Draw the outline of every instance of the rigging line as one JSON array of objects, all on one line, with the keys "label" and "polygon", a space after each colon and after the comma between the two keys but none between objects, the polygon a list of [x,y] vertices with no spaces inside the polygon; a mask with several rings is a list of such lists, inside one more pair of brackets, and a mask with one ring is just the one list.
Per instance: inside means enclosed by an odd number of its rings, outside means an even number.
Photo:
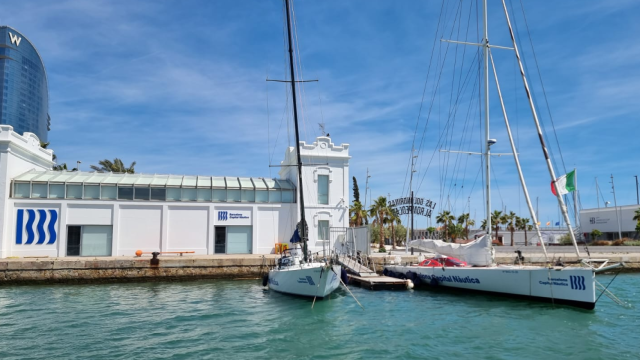
[{"label": "rigging line", "polygon": [[[434,91],[429,108],[429,112],[428,112],[426,121],[419,147],[418,148],[418,153],[420,153],[423,145],[427,127],[429,122],[431,113],[433,108],[433,104],[435,100],[437,93]],[[448,42],[446,45],[444,57],[442,60],[442,66],[440,67],[440,71],[438,75],[438,79],[435,85],[434,84],[434,89],[438,89],[444,68],[444,66],[450,45]],[[452,28],[449,36],[451,36],[453,32],[453,26]],[[422,164],[422,160],[420,160],[420,165]]]},{"label": "rigging line", "polygon": [[[493,180],[492,184],[495,184],[496,188],[498,191],[499,197],[502,203],[504,203],[500,190],[499,185],[497,180],[497,176],[496,176],[494,167],[491,167],[491,169],[493,176],[494,182]],[[502,211],[503,209],[499,210]]]},{"label": "rigging line", "polygon": [[[459,177],[460,165],[461,161],[460,159],[463,155],[459,153],[456,153],[456,161],[454,165],[454,171],[455,175],[452,177],[449,188],[449,195],[451,192],[451,185],[455,179],[456,183],[457,183]],[[463,148],[462,144],[466,135],[466,130],[468,125],[469,119],[469,115],[472,103],[470,101],[465,122],[462,132],[462,136],[460,137],[460,141],[457,147],[461,149]],[[475,82],[472,87],[473,89],[471,95],[473,97],[475,90]],[[466,156],[467,161],[469,156]]]},{"label": "rigging line", "polygon": [[[547,149],[550,156],[549,157],[553,167],[557,169],[557,163],[555,157],[555,151],[551,145],[548,145]],[[524,46],[518,50],[520,50],[522,54],[521,59],[526,73],[530,73],[528,66],[528,62],[526,59],[525,51]],[[539,116],[539,120],[541,121],[541,129],[544,135],[544,138],[548,140],[550,138],[547,132],[547,129],[545,125],[545,120]],[[531,83],[530,95],[535,107],[540,108],[538,105],[537,98],[534,93],[533,83]],[[524,44],[520,38],[520,33],[518,30],[517,19],[514,13],[514,25],[516,28],[515,33],[518,43]],[[550,141],[546,141],[551,144],[553,143]],[[531,41],[529,44],[532,45]]]},{"label": "rigging line", "polygon": [[525,23],[533,54],[535,64],[538,72],[539,78],[543,92],[543,94],[547,108],[548,113],[553,129],[557,145],[559,150],[563,168],[566,174],[566,168],[556,131],[548,100],[545,89],[536,55],[535,49],[533,44],[532,39],[523,5],[522,0],[520,0],[521,5],[521,9]]},{"label": "rigging line", "polygon": [[[422,110],[428,82],[434,55],[435,51],[435,44],[436,46],[438,36],[440,23],[442,18],[443,10],[445,2],[446,1],[442,0],[440,12],[433,41],[431,55],[429,60],[429,64],[426,77],[421,100],[418,116],[416,120],[416,125],[414,130],[414,134],[412,142],[412,150],[415,148],[415,141],[419,123]],[[410,167],[412,162],[413,150],[409,157],[409,161],[407,167],[407,171],[405,175],[405,180],[403,185],[403,189],[401,194],[404,194],[406,184]]]},{"label": "rigging line", "polygon": [[[470,101],[465,120],[465,123],[462,131],[463,135],[460,140],[459,147],[461,149],[463,148],[462,143],[466,136],[470,117],[471,108],[474,102]],[[465,178],[467,166],[468,164],[469,156],[466,156],[464,162],[464,167],[461,186],[458,192],[454,194],[454,203],[457,202],[458,197],[461,195],[464,189]],[[460,173],[462,166],[462,160],[456,164],[457,168],[455,178],[456,184],[460,177]],[[470,98],[473,99],[475,92],[475,83],[474,83],[472,92]],[[473,126],[475,126],[475,122],[472,122]],[[472,132],[474,127],[473,127],[471,131]]]},{"label": "rigging line", "polygon": [[[439,148],[443,147],[442,146],[443,138],[445,138],[445,134],[441,133],[437,143],[436,144],[433,154],[435,154]],[[419,189],[430,166],[431,162],[432,159],[433,161],[433,155],[432,155],[431,159],[428,164],[426,169],[425,170],[422,179],[418,188]],[[451,118],[450,117],[444,127],[448,129],[449,124],[451,120]],[[475,63],[475,58],[478,56],[479,52],[476,52],[476,54],[474,57],[474,61]],[[468,74],[470,74],[472,68],[470,67]],[[468,79],[464,81],[468,84]]]}]

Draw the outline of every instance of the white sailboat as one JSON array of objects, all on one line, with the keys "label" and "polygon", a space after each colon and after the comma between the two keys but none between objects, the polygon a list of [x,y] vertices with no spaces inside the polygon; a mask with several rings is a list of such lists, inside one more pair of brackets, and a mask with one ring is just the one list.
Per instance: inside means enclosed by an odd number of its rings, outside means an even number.
[{"label": "white sailboat", "polygon": [[288,36],[288,47],[290,67],[290,77],[295,130],[299,199],[299,208],[301,220],[292,238],[293,248],[286,251],[282,257],[278,259],[276,267],[269,271],[266,282],[271,290],[292,295],[320,298],[324,298],[340,286],[341,266],[333,263],[329,256],[315,262],[307,250],[308,229],[305,218],[302,173],[302,165],[300,153],[300,141],[299,136],[296,93],[291,24],[291,14],[289,0],[285,0]]},{"label": "white sailboat", "polygon": [[[484,62],[484,100],[485,144],[483,153],[486,167],[486,214],[487,234],[469,244],[452,244],[437,240],[412,240],[407,245],[444,255],[458,257],[469,264],[463,267],[404,265],[386,266],[384,270],[385,275],[412,279],[415,283],[454,288],[527,298],[588,309],[594,309],[597,300],[596,291],[601,291],[615,299],[596,279],[597,273],[621,266],[621,264],[607,265],[608,259],[584,259],[579,252],[565,204],[557,188],[555,173],[545,144],[536,109],[533,102],[504,0],[502,2],[513,45],[513,48],[490,45],[488,40],[487,19],[487,0],[483,1],[484,34],[481,44],[475,44],[446,40],[453,43],[475,45],[483,48]],[[538,238],[542,239],[537,219],[526,186],[510,127],[491,52],[491,47],[514,50],[528,100],[551,179],[556,188],[557,200],[570,234],[576,254],[581,260],[580,267],[511,265],[505,266],[495,264],[491,238],[490,166],[491,146],[497,141],[489,138],[489,66],[491,65],[514,158],[529,211],[537,232]],[[547,253],[542,240],[545,257]]]}]

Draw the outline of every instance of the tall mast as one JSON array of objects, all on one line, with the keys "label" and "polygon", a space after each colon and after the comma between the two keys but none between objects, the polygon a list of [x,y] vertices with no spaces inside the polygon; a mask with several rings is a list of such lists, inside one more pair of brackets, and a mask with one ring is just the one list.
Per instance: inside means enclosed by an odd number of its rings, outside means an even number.
[{"label": "tall mast", "polygon": [[514,33],[510,21],[505,1],[502,0],[503,7],[506,19],[513,45],[514,50],[519,66],[519,68],[530,107],[535,125],[538,133],[541,146],[543,151],[550,176],[557,195],[557,200],[568,229],[577,256],[580,257],[580,254],[577,245],[574,232],[571,226],[571,224],[565,203],[557,187],[555,171],[554,171],[543,136],[536,109],[534,105],[528,83],[518,49]]},{"label": "tall mast", "polygon": [[486,228],[488,236],[491,236],[492,225],[491,222],[491,204],[490,181],[490,154],[489,131],[489,54],[487,8],[487,0],[483,0],[484,38],[482,42],[484,60],[484,82],[485,90],[484,88],[485,98],[485,156],[486,188],[486,219],[487,223]]},{"label": "tall mast", "polygon": [[303,244],[303,251],[304,261],[307,262],[307,241],[306,226],[302,176],[302,166],[300,150],[300,145],[298,121],[295,83],[294,62],[293,58],[292,41],[291,18],[289,0],[285,0],[288,36],[288,48],[290,64],[290,72],[292,96],[293,110],[295,130],[296,149],[298,176],[299,202],[299,208],[301,220],[300,234]]}]

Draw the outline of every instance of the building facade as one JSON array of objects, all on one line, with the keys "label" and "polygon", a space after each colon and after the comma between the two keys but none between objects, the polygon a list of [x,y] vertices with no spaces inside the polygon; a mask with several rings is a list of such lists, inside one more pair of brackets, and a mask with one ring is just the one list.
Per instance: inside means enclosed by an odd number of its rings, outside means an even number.
[{"label": "building facade", "polygon": [[[279,179],[231,177],[159,175],[52,171],[51,150],[41,149],[37,136],[29,133],[22,136],[12,131],[10,126],[0,125],[0,224],[0,257],[15,256],[44,256],[57,257],[80,256],[133,256],[138,249],[144,252],[165,251],[193,251],[197,254],[233,254],[242,253],[263,254],[274,253],[275,243],[288,243],[299,218],[296,167],[283,166]],[[301,143],[304,164],[303,184],[309,229],[309,249],[314,252],[322,250],[328,239],[329,227],[348,227],[348,144],[334,145],[328,137],[320,137],[312,144]],[[282,165],[286,165],[295,154],[295,148],[287,148]]]},{"label": "building facade", "polygon": [[590,234],[593,230],[598,230],[603,234],[598,238],[601,240],[618,240],[622,234],[622,238],[633,238],[637,236],[635,229],[637,223],[633,219],[636,210],[640,209],[640,205],[627,205],[625,206],[609,207],[590,209],[586,209],[580,210],[580,227],[586,238],[592,240]]},{"label": "building facade", "polygon": [[7,124],[13,126],[14,130],[21,134],[28,132],[33,133],[43,142],[47,142],[50,125],[50,118],[48,112],[49,101],[47,76],[43,61],[34,45],[20,32],[8,26],[0,26],[0,97],[2,106],[0,108],[0,124]]}]

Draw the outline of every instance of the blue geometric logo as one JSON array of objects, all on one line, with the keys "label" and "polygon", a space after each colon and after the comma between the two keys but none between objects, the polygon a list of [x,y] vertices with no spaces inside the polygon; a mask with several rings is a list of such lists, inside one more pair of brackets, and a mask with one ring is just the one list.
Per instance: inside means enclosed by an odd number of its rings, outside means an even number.
[{"label": "blue geometric logo", "polygon": [[585,281],[585,280],[584,276],[570,276],[570,281],[571,289],[578,290],[586,290]]},{"label": "blue geometric logo", "polygon": [[218,220],[221,221],[227,221],[228,219],[228,212],[226,211],[218,211]]},{"label": "blue geometric logo", "polygon": [[[41,245],[46,243],[47,245],[54,244],[57,238],[56,228],[56,224],[58,217],[58,212],[54,209],[40,209],[36,210],[30,209],[17,209],[16,234],[16,244],[20,245],[23,244],[23,239],[24,231],[26,230],[27,237],[24,243],[26,245],[32,244],[36,240],[35,244]],[[45,231],[45,225],[48,219],[48,224],[46,228],[49,231]],[[34,223],[38,217],[37,223],[34,230]]]}]

